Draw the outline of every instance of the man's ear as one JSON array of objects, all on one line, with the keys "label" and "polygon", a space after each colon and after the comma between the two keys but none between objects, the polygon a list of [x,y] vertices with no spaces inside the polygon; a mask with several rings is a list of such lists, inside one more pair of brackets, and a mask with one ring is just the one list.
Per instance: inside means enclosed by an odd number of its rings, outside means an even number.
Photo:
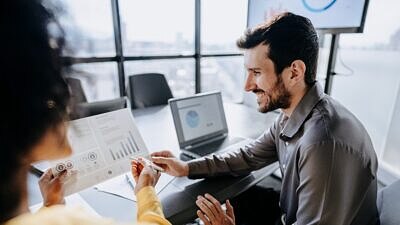
[{"label": "man's ear", "polygon": [[306,66],[304,62],[301,60],[296,60],[294,61],[293,61],[290,67],[291,68],[291,72],[290,79],[289,78],[290,83],[294,85],[295,84],[302,81],[304,82],[304,78],[306,70]]}]

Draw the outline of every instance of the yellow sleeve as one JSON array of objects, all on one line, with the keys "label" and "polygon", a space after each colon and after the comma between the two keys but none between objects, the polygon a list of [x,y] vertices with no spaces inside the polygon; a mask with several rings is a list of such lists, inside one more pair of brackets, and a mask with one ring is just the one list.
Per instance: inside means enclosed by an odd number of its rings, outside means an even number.
[{"label": "yellow sleeve", "polygon": [[137,197],[137,209],[138,207],[137,222],[140,224],[153,224],[166,225],[170,225],[169,221],[166,220],[162,211],[162,208],[161,203],[158,199],[156,195],[154,187],[148,186],[144,187],[138,192]]},{"label": "yellow sleeve", "polygon": [[26,213],[18,216],[6,222],[4,225],[38,225],[36,224],[45,225],[74,225],[78,224],[93,225],[117,225],[113,220],[105,218],[94,216],[86,212],[84,208],[78,207],[66,207],[63,205],[56,205],[49,207],[44,207],[36,213]]}]

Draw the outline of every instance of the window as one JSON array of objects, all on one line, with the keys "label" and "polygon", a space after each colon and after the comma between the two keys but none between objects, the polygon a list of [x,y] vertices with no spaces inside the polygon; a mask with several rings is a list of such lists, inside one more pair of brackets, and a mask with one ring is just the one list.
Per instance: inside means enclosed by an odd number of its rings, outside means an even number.
[{"label": "window", "polygon": [[400,90],[398,87],[396,97],[395,104],[390,121],[389,129],[388,131],[383,153],[381,154],[384,164],[382,165],[386,165],[386,169],[393,173],[400,174],[400,162],[399,164],[400,156],[400,141],[398,137],[400,130]]},{"label": "window", "polygon": [[327,71],[329,57],[329,53],[331,40],[331,35],[327,34],[319,34],[319,53],[318,60],[317,73],[316,78],[322,87],[325,87],[325,83],[326,79]]},{"label": "window", "polygon": [[243,35],[246,28],[247,16],[247,0],[240,0],[236,1],[224,0],[217,1],[207,0],[201,0],[201,54],[206,56],[209,55],[218,55],[218,57],[203,57],[201,60],[201,92],[210,91],[221,90],[224,100],[228,102],[241,102],[243,99],[243,90],[245,72],[244,67],[243,57],[240,50],[236,47],[236,41]]},{"label": "window", "polygon": [[[57,1],[55,4],[59,5],[59,21],[65,31],[68,45],[71,49],[65,54],[76,57],[94,57],[115,56],[115,49],[111,7],[110,0],[87,0],[83,1],[77,0],[71,0],[67,1]],[[54,3],[57,0],[53,0]]]},{"label": "window", "polygon": [[[61,0],[46,0],[54,3],[59,15],[60,22],[67,34],[67,42],[73,49],[66,51],[65,55],[73,58],[75,72],[71,76],[82,76],[83,87],[89,101],[103,100],[118,97],[118,93],[122,94],[126,93],[126,86],[119,84],[124,72],[126,83],[129,75],[150,72],[157,72],[165,75],[175,97],[182,97],[194,94],[203,83],[202,91],[221,90],[226,101],[241,102],[243,91],[238,92],[234,90],[243,90],[244,76],[242,55],[235,43],[245,30],[247,18],[247,0],[230,1],[226,0],[217,1],[205,0],[172,0],[166,1],[150,0],[146,1],[134,0],[88,0],[84,1],[72,0],[66,2]],[[201,27],[196,27],[196,7],[201,7],[200,23]],[[202,40],[199,53],[195,48],[195,38]],[[122,50],[116,47],[115,42],[119,43],[118,37],[121,36]],[[113,22],[120,18],[120,29],[116,29]],[[196,76],[200,76],[201,84],[195,84]],[[114,32],[121,32],[115,40]],[[197,37],[195,34],[196,30],[202,30]],[[118,13],[112,10],[118,5]],[[224,9],[222,18],[220,9]]]},{"label": "window", "polygon": [[120,0],[121,28],[124,54],[132,56],[153,55],[186,55],[194,53],[194,0],[170,0],[166,1],[152,0]]},{"label": "window", "polygon": [[194,94],[195,93],[194,70],[194,59],[175,59],[169,60],[145,60],[125,62],[125,68],[126,80],[128,83],[128,76],[136,74],[145,73],[160,73],[165,75],[174,97],[182,97]]},{"label": "window", "polygon": [[337,99],[352,111],[362,122],[370,134],[382,166],[397,174],[400,178],[400,144],[398,140],[398,128],[394,126],[400,123],[400,118],[398,115],[400,105],[399,94],[399,89],[400,77],[398,73],[400,70],[400,65],[398,61],[400,57],[400,26],[398,22],[400,17],[396,10],[400,5],[399,1],[391,0],[377,1],[370,1],[365,27],[364,34],[351,34],[341,35],[340,40],[340,48],[338,54],[335,71],[339,74],[334,77],[332,88],[332,96]]},{"label": "window", "polygon": [[104,63],[77,64],[72,67],[72,71],[69,76],[77,78],[81,81],[82,86],[88,102],[111,99],[119,97],[119,89],[118,76],[116,67],[116,63],[112,62],[108,62]]},{"label": "window", "polygon": [[243,56],[235,56],[233,57],[209,57],[201,59],[201,67],[202,75],[201,79],[202,87],[202,91],[206,91],[221,90],[222,87],[222,93],[225,100],[231,102],[241,102],[243,90],[245,72],[244,67]]},{"label": "window", "polygon": [[236,40],[243,35],[246,28],[247,16],[247,0],[238,0],[234,1],[230,0],[220,0],[216,1],[210,0],[202,0],[201,14],[202,12],[201,28],[202,54],[210,54],[233,53],[240,53],[239,49],[236,46]]}]

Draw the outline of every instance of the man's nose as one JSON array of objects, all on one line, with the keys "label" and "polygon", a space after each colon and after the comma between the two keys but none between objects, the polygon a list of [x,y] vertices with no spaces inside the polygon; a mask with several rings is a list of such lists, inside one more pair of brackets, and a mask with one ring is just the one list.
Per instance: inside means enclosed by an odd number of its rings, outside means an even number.
[{"label": "man's nose", "polygon": [[252,75],[247,75],[247,76],[244,88],[246,92],[249,92],[254,90],[256,86],[251,76]]}]

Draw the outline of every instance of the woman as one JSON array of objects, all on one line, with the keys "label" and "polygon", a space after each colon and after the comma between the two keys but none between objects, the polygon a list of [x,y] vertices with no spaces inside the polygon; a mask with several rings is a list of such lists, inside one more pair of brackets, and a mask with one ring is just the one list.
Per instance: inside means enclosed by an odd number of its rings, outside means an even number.
[{"label": "woman", "polygon": [[[57,159],[71,154],[71,149],[66,136],[67,124],[66,126],[68,104],[70,97],[67,85],[61,75],[63,70],[62,61],[60,56],[63,50],[63,36],[51,14],[38,0],[2,0],[0,4],[0,43],[1,47],[0,58],[0,92],[2,107],[0,118],[0,224],[116,224],[111,219],[94,218],[82,211],[62,205],[64,201],[62,183],[65,172],[55,178],[48,170],[39,181],[43,197],[44,207],[35,214],[28,213],[27,176],[30,164],[37,161]],[[163,216],[160,203],[155,195],[154,186],[159,178],[158,174],[142,162],[134,161],[132,165],[132,172],[137,183],[135,191],[138,201],[138,222],[149,224],[170,224]]]}]

